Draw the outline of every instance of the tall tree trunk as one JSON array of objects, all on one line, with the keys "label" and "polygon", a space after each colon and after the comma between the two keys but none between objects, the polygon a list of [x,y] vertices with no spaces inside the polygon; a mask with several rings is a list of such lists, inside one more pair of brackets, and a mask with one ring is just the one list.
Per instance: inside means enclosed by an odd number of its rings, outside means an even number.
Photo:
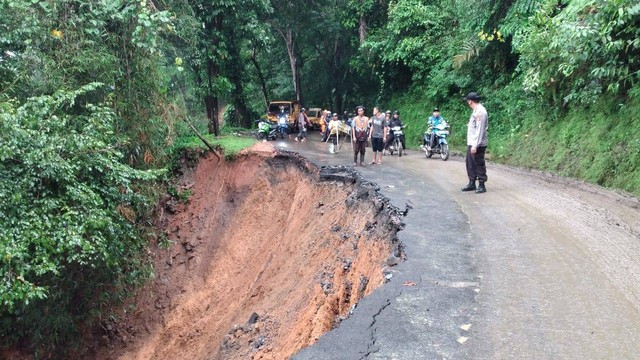
[{"label": "tall tree trunk", "polygon": [[261,70],[261,68],[257,60],[257,50],[255,46],[254,46],[252,54],[251,60],[255,68],[261,85],[261,89],[265,108],[268,112],[268,106],[269,100],[267,86],[265,78]]},{"label": "tall tree trunk", "polygon": [[334,110],[334,112],[338,113],[341,118],[342,116],[342,104],[340,100],[342,84],[338,83],[338,68],[340,52],[339,39],[337,34],[333,44],[332,55],[329,60],[331,92],[331,105]]},{"label": "tall tree trunk", "polygon": [[[218,62],[213,59],[207,50],[206,61],[206,65],[207,83],[206,94],[204,99],[208,122],[208,130],[210,134],[219,135],[218,98],[216,91],[214,88],[213,84],[220,71]],[[219,35],[216,34],[221,30],[222,24],[222,16],[218,15],[210,20],[205,26],[206,38],[210,39],[212,48],[217,47],[220,41]]]},{"label": "tall tree trunk", "polygon": [[249,118],[249,114],[248,110],[244,96],[244,88],[240,80],[236,85],[234,91],[234,104],[236,119],[239,119],[239,126],[246,128],[251,128],[251,121]]},{"label": "tall tree trunk", "polygon": [[217,100],[217,114],[218,122],[222,127],[225,123],[224,118],[224,114],[227,106],[227,102],[224,98],[218,97]]},{"label": "tall tree trunk", "polygon": [[293,38],[293,34],[291,29],[288,29],[284,32],[280,31],[285,41],[286,46],[292,72],[292,81],[294,89],[295,96],[298,101],[302,102],[302,96],[300,86],[299,71],[298,64],[299,66],[298,58],[296,52],[295,46],[295,42]]},{"label": "tall tree trunk", "polygon": [[364,15],[362,15],[359,20],[359,36],[360,44],[364,43],[365,39],[366,41],[367,31],[367,24]]},{"label": "tall tree trunk", "polygon": [[236,124],[246,128],[251,128],[251,122],[249,118],[249,113],[244,92],[243,77],[245,68],[240,59],[240,41],[234,42],[233,39],[241,39],[235,28],[232,26],[227,29],[230,39],[232,39],[232,44],[228,45],[229,60],[225,66],[226,67],[229,79],[233,85],[232,94],[232,102],[234,106],[234,110],[235,120],[239,122]]},{"label": "tall tree trunk", "polygon": [[210,58],[207,61],[207,93],[204,99],[208,122],[208,130],[210,134],[219,135],[218,108],[218,100],[216,95],[214,95],[213,83],[213,79],[218,75],[218,71],[217,66]]}]

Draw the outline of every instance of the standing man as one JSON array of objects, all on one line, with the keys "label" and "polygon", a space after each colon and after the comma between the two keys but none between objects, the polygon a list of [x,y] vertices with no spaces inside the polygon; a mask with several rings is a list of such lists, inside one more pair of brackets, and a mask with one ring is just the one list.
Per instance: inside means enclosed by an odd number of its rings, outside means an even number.
[{"label": "standing man", "polygon": [[355,166],[358,166],[358,153],[360,153],[360,166],[365,166],[364,162],[364,158],[366,149],[366,144],[368,136],[367,132],[368,128],[369,120],[364,114],[365,110],[363,106],[359,106],[356,108],[357,112],[357,116],[353,117],[353,122],[351,130],[352,142],[354,153],[354,160]]},{"label": "standing man", "polygon": [[[477,193],[482,193],[486,192],[485,183],[488,179],[486,172],[485,154],[488,143],[488,115],[486,109],[480,102],[481,98],[476,92],[471,92],[463,99],[473,111],[468,124],[467,141],[466,168],[469,180],[469,183],[460,190],[465,191],[474,191]],[[475,182],[477,179],[479,183],[477,187]]]},{"label": "standing man", "polygon": [[297,120],[299,128],[299,132],[298,136],[294,139],[297,143],[297,141],[305,142],[306,138],[307,120],[308,122],[307,117],[305,113],[306,109],[302,107],[298,116],[298,120]]},{"label": "standing man", "polygon": [[386,140],[388,129],[388,124],[385,118],[385,115],[379,111],[378,107],[374,107],[373,112],[373,116],[370,123],[371,129],[369,136],[370,141],[371,140],[373,155],[373,161],[369,164],[381,164],[383,155],[382,154]]},{"label": "standing man", "polygon": [[321,141],[324,142],[327,140],[328,136],[328,125],[331,119],[331,114],[328,110],[324,110],[321,119],[321,134],[322,136]]}]

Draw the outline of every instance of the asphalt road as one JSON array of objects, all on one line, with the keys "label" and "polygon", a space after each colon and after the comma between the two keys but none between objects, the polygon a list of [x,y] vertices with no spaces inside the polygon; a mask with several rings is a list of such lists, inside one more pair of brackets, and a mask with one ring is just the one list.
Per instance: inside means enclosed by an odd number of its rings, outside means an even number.
[{"label": "asphalt road", "polygon": [[[400,239],[405,245],[406,261],[394,267],[393,279],[359,303],[352,316],[313,345],[296,354],[295,359],[640,359],[640,199],[567,179],[492,164],[488,165],[488,192],[484,194],[463,193],[458,189],[466,183],[465,165],[459,157],[444,162],[438,158],[427,159],[422,152],[411,151],[407,157],[384,157],[383,164],[358,168],[364,178],[379,184],[382,193],[400,208],[410,207]],[[329,154],[326,146],[313,137],[308,142],[276,141],[275,146],[299,152],[317,165],[348,165],[353,161],[349,146],[339,154]],[[372,160],[368,147],[367,160]]]}]

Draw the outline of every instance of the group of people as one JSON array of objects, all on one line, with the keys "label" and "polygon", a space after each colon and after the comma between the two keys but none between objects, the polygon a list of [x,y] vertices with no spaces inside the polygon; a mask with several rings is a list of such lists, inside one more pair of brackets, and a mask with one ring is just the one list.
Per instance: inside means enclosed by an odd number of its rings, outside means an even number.
[{"label": "group of people", "polygon": [[[373,108],[373,116],[370,118],[364,115],[365,109],[363,106],[357,106],[356,111],[357,115],[349,114],[345,111],[341,120],[337,113],[324,112],[322,119],[322,137],[321,141],[332,143],[331,152],[337,143],[337,138],[340,131],[344,131],[346,137],[350,138],[354,152],[354,161],[355,165],[365,166],[364,155],[366,151],[367,144],[370,143],[374,154],[373,160],[369,164],[381,164],[383,151],[388,147],[393,139],[393,132],[391,129],[396,126],[403,127],[399,111],[382,113],[378,107]],[[403,148],[405,148],[404,143],[404,137],[402,137]],[[360,154],[360,161],[358,162],[358,154]]]},{"label": "group of people", "polygon": [[[332,138],[332,130],[344,123],[350,126],[349,134],[353,149],[353,159],[355,166],[365,166],[365,155],[367,143],[371,143],[373,154],[372,161],[368,164],[381,164],[384,150],[389,144],[393,136],[389,129],[398,126],[403,127],[399,111],[382,113],[378,107],[374,107],[371,118],[365,116],[365,106],[357,106],[356,115],[352,116],[345,111],[341,120],[337,114],[324,112],[323,117],[322,141],[329,142]],[[465,162],[469,183],[460,190],[466,192],[473,191],[477,193],[487,192],[485,184],[488,179],[486,171],[485,154],[488,143],[488,115],[486,109],[481,103],[481,97],[475,92],[470,92],[463,99],[472,111],[467,127],[467,148]],[[306,128],[309,123],[303,107],[297,120],[301,130],[295,140],[305,141],[306,136]],[[445,121],[438,108],[434,108],[432,115],[428,118],[428,125],[430,129],[434,129],[441,123]],[[435,143],[435,131],[431,131],[428,144],[425,137],[423,147],[433,147]],[[402,141],[403,149],[406,148],[403,136]],[[334,137],[333,144],[337,143]]]}]

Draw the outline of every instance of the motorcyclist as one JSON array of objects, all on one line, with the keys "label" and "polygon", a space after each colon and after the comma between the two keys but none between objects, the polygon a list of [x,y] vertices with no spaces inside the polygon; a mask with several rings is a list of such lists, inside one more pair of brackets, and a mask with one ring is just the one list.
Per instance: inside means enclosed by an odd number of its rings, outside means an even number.
[{"label": "motorcyclist", "polygon": [[428,119],[428,128],[427,132],[430,134],[429,139],[429,144],[426,143],[426,138],[424,141],[423,147],[427,146],[431,148],[435,147],[436,134],[434,129],[441,124],[446,124],[446,122],[440,113],[439,108],[435,107],[432,114]]},{"label": "motorcyclist", "polygon": [[259,119],[258,121],[257,119],[258,133],[260,134],[259,139],[260,137],[263,142],[267,142],[267,139],[269,135],[270,129],[270,125],[268,120],[266,119]]},{"label": "motorcyclist", "polygon": [[385,114],[385,120],[386,122],[389,126],[389,133],[386,141],[383,148],[383,155],[385,155],[389,145],[391,144],[393,137],[393,133],[390,129],[391,121],[391,111],[386,109]]},{"label": "motorcyclist", "polygon": [[[393,116],[391,119],[389,123],[390,135],[386,145],[385,148],[388,148],[392,143],[394,139],[393,131],[392,128],[397,126],[402,128],[403,124],[400,118],[400,113],[397,109],[393,112]],[[403,149],[406,149],[405,140],[405,136],[403,135],[402,134],[401,139]],[[404,150],[403,153],[405,152]]]},{"label": "motorcyclist", "polygon": [[281,133],[286,134],[287,130],[288,130],[287,117],[287,113],[285,112],[285,108],[284,106],[280,106],[280,112],[277,117],[278,129]]},{"label": "motorcyclist", "polygon": [[353,125],[353,121],[354,115],[353,113],[349,113],[348,115],[348,119],[346,120],[346,124],[351,127]]}]

